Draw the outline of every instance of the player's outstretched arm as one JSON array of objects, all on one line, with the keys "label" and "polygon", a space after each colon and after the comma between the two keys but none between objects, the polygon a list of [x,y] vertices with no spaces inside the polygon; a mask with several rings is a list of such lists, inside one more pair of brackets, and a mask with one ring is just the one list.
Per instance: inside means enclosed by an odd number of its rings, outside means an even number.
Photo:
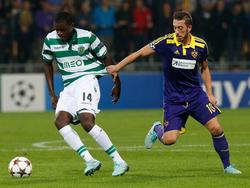
[{"label": "player's outstretched arm", "polygon": [[124,58],[121,62],[115,65],[108,66],[107,69],[109,73],[115,76],[117,73],[127,65],[134,62],[139,58],[141,57],[145,57],[150,55],[154,53],[155,52],[149,45],[145,45],[144,47],[137,51]]}]

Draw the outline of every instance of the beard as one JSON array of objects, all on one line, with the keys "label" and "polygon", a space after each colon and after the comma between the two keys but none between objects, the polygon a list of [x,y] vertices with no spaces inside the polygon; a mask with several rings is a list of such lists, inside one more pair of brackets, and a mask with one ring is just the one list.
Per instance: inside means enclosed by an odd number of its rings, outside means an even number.
[{"label": "beard", "polygon": [[178,42],[184,42],[188,40],[188,38],[189,34],[187,33],[186,35],[182,37],[183,36],[179,36],[177,35],[176,37]]}]

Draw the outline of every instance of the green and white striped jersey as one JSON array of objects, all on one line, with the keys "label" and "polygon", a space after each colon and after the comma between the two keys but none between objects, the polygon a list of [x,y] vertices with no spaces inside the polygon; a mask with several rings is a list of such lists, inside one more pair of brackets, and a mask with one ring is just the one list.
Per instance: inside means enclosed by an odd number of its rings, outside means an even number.
[{"label": "green and white striped jersey", "polygon": [[81,29],[75,28],[74,33],[70,42],[65,42],[58,36],[56,31],[50,32],[46,37],[44,41],[42,53],[42,58],[45,63],[52,63],[53,59],[55,59],[60,73],[61,73],[64,84],[64,87],[68,86],[69,84],[83,76],[91,74],[98,76],[102,76],[103,75],[108,74],[105,66],[97,59],[103,59],[107,52],[107,48],[103,44],[96,35],[89,31]]}]

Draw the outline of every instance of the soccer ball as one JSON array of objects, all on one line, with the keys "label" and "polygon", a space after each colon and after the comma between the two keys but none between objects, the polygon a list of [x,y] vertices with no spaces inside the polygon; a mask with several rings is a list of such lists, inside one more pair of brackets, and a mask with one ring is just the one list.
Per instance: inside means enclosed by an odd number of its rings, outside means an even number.
[{"label": "soccer ball", "polygon": [[8,170],[11,176],[18,177],[27,177],[31,175],[32,169],[32,165],[30,161],[30,160],[25,157],[16,157],[10,161],[8,168]]}]

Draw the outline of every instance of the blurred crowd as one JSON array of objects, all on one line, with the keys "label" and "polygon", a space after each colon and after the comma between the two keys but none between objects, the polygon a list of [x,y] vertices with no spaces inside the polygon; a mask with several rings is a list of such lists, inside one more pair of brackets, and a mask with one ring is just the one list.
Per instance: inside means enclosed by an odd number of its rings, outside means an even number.
[{"label": "blurred crowd", "polygon": [[[205,39],[208,44],[210,53],[209,59],[219,65],[228,62],[226,69],[250,69],[250,0],[244,0],[239,1],[231,0],[0,0],[0,64],[19,63],[23,64],[28,62],[33,63],[37,63],[41,62],[41,52],[43,40],[47,33],[53,30],[53,21],[55,14],[59,11],[67,11],[73,14],[76,27],[93,31],[107,46],[111,51],[116,61],[120,60],[131,52],[138,49],[155,38],[173,31],[172,26],[172,15],[175,10],[186,10],[191,12],[193,17],[193,34]],[[144,62],[151,61],[145,58]],[[155,57],[154,61],[160,60]]]}]

